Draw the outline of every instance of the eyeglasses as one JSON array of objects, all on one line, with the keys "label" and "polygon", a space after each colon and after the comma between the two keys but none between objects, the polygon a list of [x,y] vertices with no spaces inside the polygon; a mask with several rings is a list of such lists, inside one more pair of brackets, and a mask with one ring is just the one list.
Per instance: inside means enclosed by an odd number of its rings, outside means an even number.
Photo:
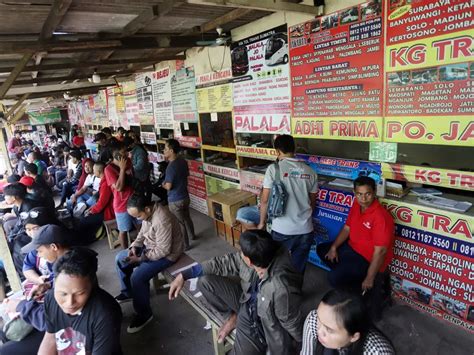
[{"label": "eyeglasses", "polygon": [[28,232],[30,233],[35,231],[39,229],[41,227],[37,225],[35,226],[30,228],[26,227],[25,230],[28,234]]},{"label": "eyeglasses", "polygon": [[27,212],[21,212],[19,215],[21,220],[24,220],[28,218],[29,217],[34,218],[38,218],[38,216],[42,213],[39,211],[31,211]]}]

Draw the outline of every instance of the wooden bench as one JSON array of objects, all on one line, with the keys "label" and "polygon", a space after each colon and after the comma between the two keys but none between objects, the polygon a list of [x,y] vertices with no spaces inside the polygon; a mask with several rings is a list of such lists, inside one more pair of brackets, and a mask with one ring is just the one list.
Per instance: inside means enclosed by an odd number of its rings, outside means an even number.
[{"label": "wooden bench", "polygon": [[[105,228],[109,246],[109,248],[113,250],[114,249],[121,244],[118,237],[119,233],[117,225],[115,218],[114,220],[104,221],[103,224],[104,228]],[[131,231],[132,232],[127,233],[128,241],[129,246],[131,243],[136,237],[138,233],[139,227],[138,225],[135,225],[135,230]]]},{"label": "wooden bench", "polygon": [[[187,280],[180,294],[211,326],[214,351],[214,355],[224,355],[233,348],[235,337],[235,333],[233,332],[227,337],[223,343],[218,343],[218,331],[225,321],[221,314],[210,305],[202,295],[195,297],[201,293],[198,289],[194,290],[191,290],[191,282]],[[174,280],[176,271],[181,269],[186,268],[195,263],[193,259],[184,253],[177,262],[163,272],[162,275],[169,284]],[[157,289],[159,282],[158,278],[153,279],[155,289]]]}]

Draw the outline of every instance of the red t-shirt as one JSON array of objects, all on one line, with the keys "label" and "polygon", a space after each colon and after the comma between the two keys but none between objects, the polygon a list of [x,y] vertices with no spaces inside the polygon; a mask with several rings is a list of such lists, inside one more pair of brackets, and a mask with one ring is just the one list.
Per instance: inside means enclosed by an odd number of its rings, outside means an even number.
[{"label": "red t-shirt", "polygon": [[73,145],[77,147],[81,147],[85,145],[85,142],[84,137],[76,136],[75,135],[72,139],[72,141]]},{"label": "red t-shirt", "polygon": [[387,251],[384,262],[380,269],[382,273],[391,261],[393,257],[394,229],[394,222],[392,217],[388,211],[376,200],[362,213],[359,204],[355,198],[354,203],[350,210],[346,223],[350,229],[349,244],[356,252],[364,257],[367,261],[371,262],[375,246],[383,246],[387,247]]},{"label": "red t-shirt", "polygon": [[131,184],[132,175],[131,173],[131,169],[127,170],[126,175],[126,180],[128,180],[128,184],[127,181],[122,191],[118,191],[111,186],[116,183],[118,179],[120,171],[119,168],[112,164],[108,164],[104,170],[105,178],[107,182],[108,186],[110,186],[113,194],[113,206],[115,213],[122,213],[127,211],[127,202],[129,198],[133,193],[133,190]]}]

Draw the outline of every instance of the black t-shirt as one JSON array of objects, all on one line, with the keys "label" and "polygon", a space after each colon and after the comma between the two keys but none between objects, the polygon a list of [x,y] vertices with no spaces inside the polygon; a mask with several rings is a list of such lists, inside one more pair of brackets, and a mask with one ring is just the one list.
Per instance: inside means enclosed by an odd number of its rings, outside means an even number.
[{"label": "black t-shirt", "polygon": [[47,332],[55,335],[57,352],[60,355],[90,354],[97,355],[122,355],[120,343],[120,330],[122,318],[121,308],[113,297],[103,290],[97,287],[91,294],[85,306],[80,314],[72,316],[63,312],[55,300],[53,290],[46,295],[45,302],[45,313]]}]

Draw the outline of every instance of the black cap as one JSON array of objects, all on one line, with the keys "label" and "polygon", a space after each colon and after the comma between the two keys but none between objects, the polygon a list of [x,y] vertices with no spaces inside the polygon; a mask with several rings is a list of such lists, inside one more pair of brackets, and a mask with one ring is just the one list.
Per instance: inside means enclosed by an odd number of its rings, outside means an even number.
[{"label": "black cap", "polygon": [[105,134],[101,132],[100,132],[96,134],[94,138],[93,142],[97,142],[103,139],[106,139],[107,138]]},{"label": "black cap", "polygon": [[47,225],[40,227],[36,235],[30,243],[26,245],[21,249],[22,253],[26,254],[42,245],[56,244],[70,246],[70,239],[68,235],[68,231],[64,228],[53,224],[47,224]]}]

